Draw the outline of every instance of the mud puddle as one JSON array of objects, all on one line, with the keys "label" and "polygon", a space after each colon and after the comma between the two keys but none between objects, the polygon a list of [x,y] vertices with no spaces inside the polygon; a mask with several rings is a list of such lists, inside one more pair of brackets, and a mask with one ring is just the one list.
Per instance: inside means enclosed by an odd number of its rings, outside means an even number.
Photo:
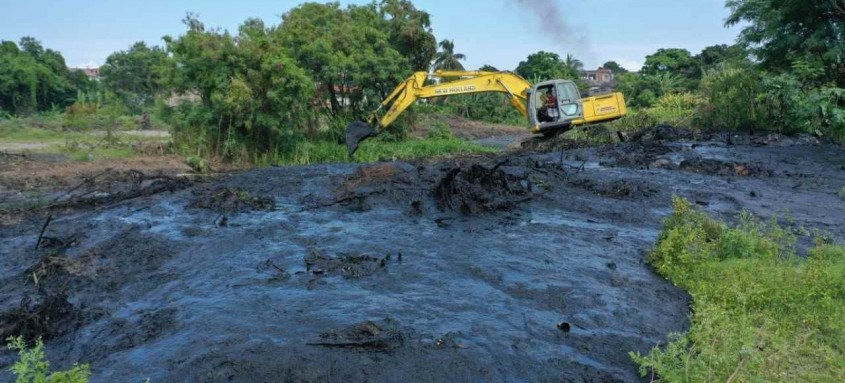
[{"label": "mud puddle", "polygon": [[[672,195],[682,195],[712,213],[733,219],[742,208],[765,217],[789,211],[795,227],[824,230],[836,238],[845,238],[845,204],[836,194],[845,184],[845,153],[837,146],[793,140],[790,145],[728,144],[725,139],[701,141],[667,131],[613,146],[453,160],[427,164],[392,163],[274,168],[251,171],[222,180],[139,196],[92,208],[81,206],[56,215],[43,236],[55,239],[35,248],[43,220],[34,219],[0,229],[0,327],[5,332],[45,336],[53,368],[66,368],[75,363],[91,363],[94,382],[129,381],[263,382],[402,381],[640,381],[628,351],[644,352],[666,340],[666,333],[687,329],[688,296],[654,274],[643,259],[670,208]],[[681,162],[719,163],[715,172],[682,169]],[[12,379],[6,370],[15,355],[0,351],[0,382]],[[762,165],[766,172],[735,172],[735,164]],[[39,310],[50,313],[47,325],[40,319]],[[663,159],[673,166],[650,166]]]}]

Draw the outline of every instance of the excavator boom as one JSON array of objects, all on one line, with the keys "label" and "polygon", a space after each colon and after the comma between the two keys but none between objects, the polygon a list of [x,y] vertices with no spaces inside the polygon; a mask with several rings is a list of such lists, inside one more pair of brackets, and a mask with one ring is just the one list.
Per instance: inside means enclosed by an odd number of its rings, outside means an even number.
[{"label": "excavator boom", "polygon": [[391,124],[406,110],[418,100],[453,95],[488,92],[497,92],[507,94],[511,103],[523,116],[528,116],[526,105],[527,96],[526,92],[531,88],[531,84],[518,75],[509,72],[459,71],[436,71],[434,77],[442,78],[458,78],[445,83],[426,85],[430,75],[426,72],[417,72],[401,83],[382,101],[378,109],[369,116],[366,123],[355,122],[346,127],[346,144],[350,156],[356,151],[359,143],[367,138],[376,135]]}]

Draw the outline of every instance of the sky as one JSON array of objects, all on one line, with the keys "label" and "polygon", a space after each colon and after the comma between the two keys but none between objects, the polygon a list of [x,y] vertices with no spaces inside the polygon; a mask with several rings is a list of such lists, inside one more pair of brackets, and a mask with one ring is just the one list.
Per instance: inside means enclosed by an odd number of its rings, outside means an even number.
[{"label": "sky", "polygon": [[[454,39],[456,52],[466,54],[465,68],[473,69],[488,64],[503,70],[512,70],[531,53],[543,50],[557,53],[563,57],[569,53],[582,60],[588,69],[613,59],[628,69],[639,70],[646,56],[661,48],[685,48],[695,54],[708,45],[734,43],[740,27],[725,28],[724,21],[729,13],[722,0],[604,0],[600,1],[546,0],[414,0],[415,6],[431,14],[433,31],[438,40]],[[249,17],[260,17],[268,25],[279,24],[281,15],[303,1],[273,0],[53,0],[0,0],[0,39],[17,41],[23,36],[31,36],[41,41],[44,46],[61,52],[70,67],[95,67],[101,65],[110,53],[126,49],[137,40],[163,46],[161,38],[167,35],[177,36],[186,30],[181,21],[188,11],[197,13],[206,26],[236,31],[239,24]],[[370,0],[351,0],[340,4],[363,4]]]}]

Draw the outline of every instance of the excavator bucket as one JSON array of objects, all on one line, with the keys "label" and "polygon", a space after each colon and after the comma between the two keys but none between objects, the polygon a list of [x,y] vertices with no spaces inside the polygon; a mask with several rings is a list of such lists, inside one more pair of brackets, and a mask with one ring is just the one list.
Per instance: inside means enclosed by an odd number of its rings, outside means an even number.
[{"label": "excavator bucket", "polygon": [[348,124],[345,130],[345,141],[350,159],[357,150],[360,143],[368,138],[373,136],[376,134],[376,130],[370,125],[361,121],[358,121]]}]

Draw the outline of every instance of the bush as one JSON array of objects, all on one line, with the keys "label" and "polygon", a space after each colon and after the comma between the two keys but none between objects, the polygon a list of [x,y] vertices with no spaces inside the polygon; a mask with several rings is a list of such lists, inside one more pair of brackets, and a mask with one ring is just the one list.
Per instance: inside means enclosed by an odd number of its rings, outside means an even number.
[{"label": "bush", "polygon": [[702,108],[698,123],[714,129],[729,129],[733,130],[754,128],[758,126],[758,119],[761,114],[756,100],[760,85],[760,75],[749,66],[722,66],[704,73],[701,84],[701,91],[706,102]]},{"label": "bush", "polygon": [[172,126],[173,141],[180,147],[190,148],[193,153],[184,153],[204,157],[218,156],[228,160],[247,162],[257,154],[293,150],[307,129],[314,92],[314,83],[305,71],[297,65],[267,33],[266,29],[246,23],[236,37],[219,31],[205,31],[201,26],[194,26],[184,35],[177,38],[166,38],[167,47],[176,65],[172,75],[176,81],[176,91],[197,92],[199,96],[198,102],[186,102],[174,107],[159,104],[159,116],[165,117]]},{"label": "bush", "polygon": [[811,88],[793,74],[785,74],[773,75],[759,72],[747,65],[741,66],[723,66],[705,73],[701,84],[702,94],[705,101],[696,120],[697,124],[717,129],[764,129],[787,133],[810,133],[821,136],[829,136],[841,142],[845,141],[845,89],[829,86]]},{"label": "bush", "polygon": [[665,382],[732,381],[787,382],[845,382],[845,320],[845,247],[826,244],[820,240],[804,259],[796,254],[794,236],[775,221],[764,223],[744,213],[738,225],[731,227],[707,217],[683,199],[674,198],[674,214],[667,219],[657,245],[649,259],[658,272],[680,287],[689,291],[693,299],[690,331],[684,334],[672,334],[666,348],[654,348],[647,356],[632,354],[643,376],[655,373]]},{"label": "bush", "polygon": [[454,137],[449,125],[442,121],[434,121],[432,128],[427,134],[427,138],[432,139],[451,139]]},{"label": "bush", "polygon": [[705,100],[698,95],[688,92],[682,93],[672,93],[664,95],[655,102],[654,106],[645,110],[648,115],[659,124],[665,124],[680,127],[684,127],[689,128],[693,126],[693,118]]},{"label": "bush", "polygon": [[70,131],[78,131],[126,129],[136,128],[137,124],[132,118],[128,116],[129,110],[119,101],[113,98],[103,102],[90,102],[83,99],[67,107],[65,110],[63,122],[63,130]]},{"label": "bush", "polygon": [[458,115],[463,117],[469,119],[494,123],[499,123],[515,125],[522,125],[526,123],[524,117],[511,105],[506,95],[495,93],[481,93],[477,94],[473,94],[450,96],[445,103],[449,114]]},{"label": "bush", "polygon": [[682,93],[673,93],[667,94],[654,101],[652,107],[637,110],[632,108],[626,116],[609,124],[611,128],[624,131],[633,131],[652,127],[658,125],[668,125],[689,128],[693,127],[696,114],[705,102],[701,96],[688,92]]},{"label": "bush", "polygon": [[34,348],[28,349],[22,337],[8,339],[8,348],[18,352],[19,358],[10,369],[16,377],[16,383],[88,383],[90,376],[90,370],[88,364],[77,365],[66,371],[49,372],[49,361],[46,360],[43,343],[40,339],[36,341]]}]

